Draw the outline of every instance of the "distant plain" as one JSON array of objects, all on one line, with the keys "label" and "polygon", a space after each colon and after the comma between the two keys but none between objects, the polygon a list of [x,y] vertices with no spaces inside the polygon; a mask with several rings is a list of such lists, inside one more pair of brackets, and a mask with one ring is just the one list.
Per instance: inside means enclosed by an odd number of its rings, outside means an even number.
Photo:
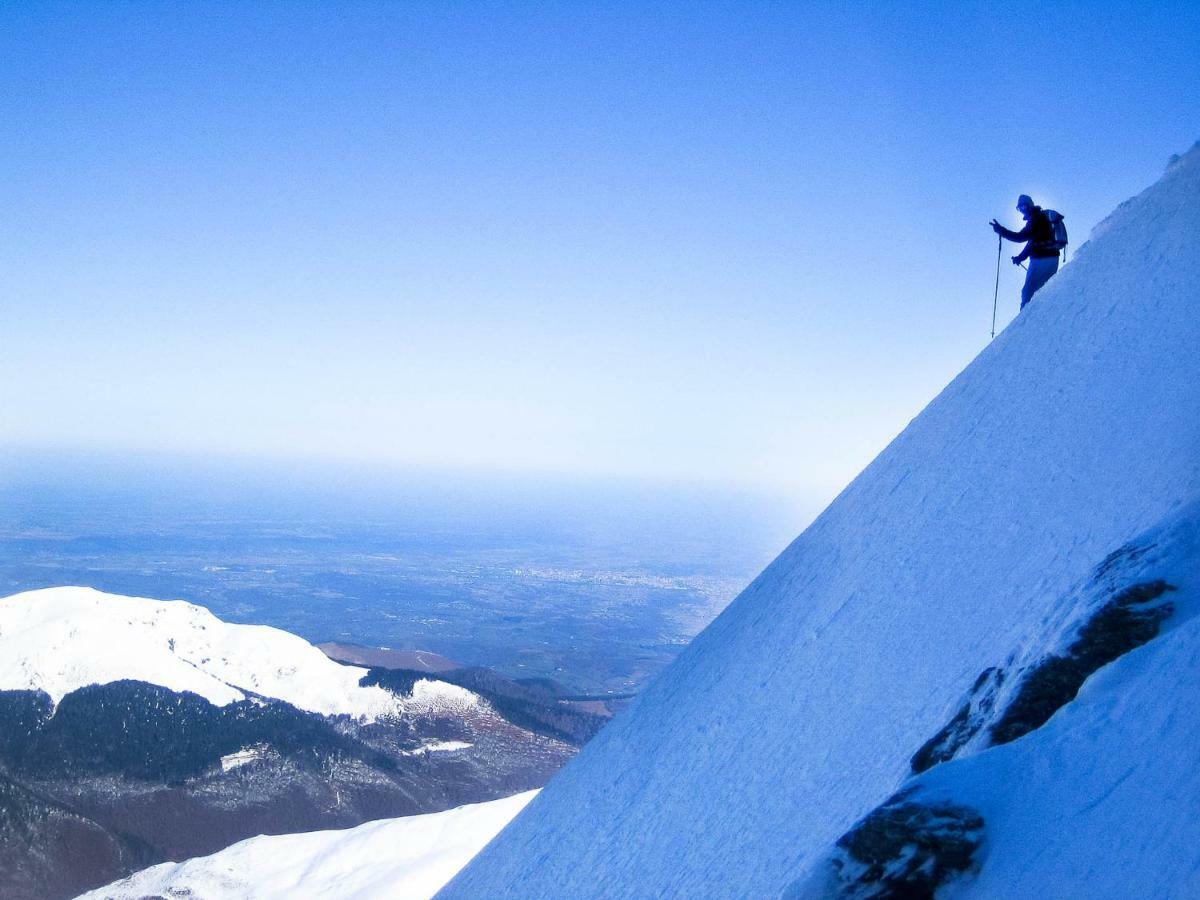
[{"label": "distant plain", "polygon": [[572,691],[597,693],[634,691],[662,667],[741,590],[805,523],[786,498],[675,486],[442,472],[404,473],[163,458],[10,453],[0,458],[0,596],[51,585],[82,584],[117,593],[196,602],[225,620],[282,627],[315,642],[334,641],[439,653],[463,664],[490,666],[514,678],[552,678]]}]

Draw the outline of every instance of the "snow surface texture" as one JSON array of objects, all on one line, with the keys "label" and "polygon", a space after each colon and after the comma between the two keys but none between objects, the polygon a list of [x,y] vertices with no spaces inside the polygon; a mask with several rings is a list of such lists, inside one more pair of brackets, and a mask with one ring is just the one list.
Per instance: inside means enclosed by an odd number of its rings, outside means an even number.
[{"label": "snow surface texture", "polygon": [[358,681],[368,670],[337,664],[300,637],[272,627],[226,624],[204,608],[189,603],[117,596],[82,587],[62,587],[20,593],[0,600],[0,690],[43,690],[57,703],[68,693],[91,684],[104,684],[126,679],[153,683],[178,692],[189,691],[221,706],[253,695],[275,698],[314,713],[371,719],[412,710],[459,710],[479,702],[474,694],[456,686],[426,681],[418,682],[410,699],[399,700],[381,687],[360,687]]},{"label": "snow surface texture", "polygon": [[430,897],[537,794],[528,792],[507,798],[431,814],[375,821],[350,829],[250,838],[212,855],[182,862],[161,864],[82,896],[88,900],[140,900],[147,897],[186,897],[190,900],[291,900],[309,898],[416,900]]},{"label": "snow surface texture", "polygon": [[[1171,167],[1159,182],[1118,209],[1028,307],[635,702],[592,741],[517,819],[443,890],[443,898],[776,897],[827,857],[842,835],[907,782],[912,755],[952,717],[981,673],[1021,646],[1043,644],[1062,622],[1056,604],[1108,554],[1164,520],[1200,491],[1200,152],[1197,146]],[[1168,691],[1194,675],[1194,626],[1150,643],[1120,663],[1127,675],[1163,673],[1135,689],[1104,669],[1081,705],[1016,742],[955,763],[964,780],[1028,779],[1027,809],[981,787],[977,800],[996,832],[976,884],[980,896],[1129,897],[1129,878],[1116,870],[1132,858],[1083,845],[1109,822],[1136,809],[1141,836],[1140,874],[1196,868],[1200,844],[1166,832],[1199,807],[1195,778],[1178,758],[1180,731],[1195,729],[1195,689]],[[1062,730],[1083,729],[1077,746],[1118,754],[1100,764],[1074,758]],[[1062,779],[1061,807],[1032,795]],[[1123,751],[1118,742],[1144,728],[1149,731]],[[1022,815],[1037,834],[1019,837]],[[1141,779],[1156,762],[1169,770]],[[1051,850],[1035,852],[1039,836]]]}]

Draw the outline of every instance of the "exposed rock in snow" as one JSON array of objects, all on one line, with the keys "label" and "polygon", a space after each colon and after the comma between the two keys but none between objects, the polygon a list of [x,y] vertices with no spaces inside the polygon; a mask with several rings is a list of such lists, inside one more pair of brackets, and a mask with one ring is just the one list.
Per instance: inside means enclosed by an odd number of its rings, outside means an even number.
[{"label": "exposed rock in snow", "polygon": [[[64,695],[87,685],[133,680],[161,685],[177,692],[191,691],[219,707],[256,694],[279,699],[311,712],[371,719],[398,711],[396,699],[383,688],[358,686],[367,670],[336,663],[304,639],[273,627],[227,624],[202,607],[181,601],[163,601],[114,595],[82,587],[60,587],[21,593],[0,600],[0,690],[43,690],[57,703]],[[423,699],[440,702],[447,698],[440,692]]]},{"label": "exposed rock in snow", "polygon": [[881,900],[885,898],[932,898],[938,890],[959,876],[978,867],[977,855],[983,838],[984,821],[976,809],[946,801],[929,801],[909,790],[897,795],[875,810],[838,841],[836,851],[811,887],[784,895],[802,898],[807,894],[814,898],[835,897],[841,900]]},{"label": "exposed rock in snow", "polygon": [[961,712],[961,733],[943,735],[910,803],[961,808],[964,836],[975,810],[983,821],[984,843],[938,896],[1049,897],[1195,896],[1200,853],[1195,755],[1197,633],[1185,614],[1196,589],[1195,557],[1175,573],[1140,568],[1126,595],[1086,587],[1103,559],[1169,518],[1200,493],[1200,148],[1192,149],[1149,189],[1121,207],[1037,298],[632,705],[599,735],[443,892],[445,898],[772,897],[805,878],[912,777],[911,757]]},{"label": "exposed rock in snow", "polygon": [[968,698],[947,725],[917,751],[912,760],[913,772],[921,773],[933,765],[996,744],[1008,743],[1042,726],[1059,708],[1072,701],[1087,678],[1119,657],[1157,637],[1163,622],[1176,612],[1176,604],[1169,599],[1178,587],[1164,578],[1145,575],[1148,563],[1160,564],[1165,555],[1186,558],[1190,555],[1177,547],[1198,524],[1193,514],[1144,536],[1106,557],[1089,577],[1060,602],[1061,619],[1050,626],[1040,642],[1015,650],[1003,664],[990,667],[978,677]]},{"label": "exposed rock in snow", "polygon": [[402,898],[412,900],[430,897],[537,794],[528,791],[515,796],[438,813],[371,822],[351,829],[251,838],[208,857],[158,865],[83,896],[87,900],[143,900],[148,897],[184,897],[194,900],[271,900],[323,897],[361,900]]},{"label": "exposed rock in snow", "polygon": [[[1191,897],[1200,895],[1200,866],[1194,848],[1200,840],[1195,808],[1200,801],[1200,776],[1189,762],[1195,738],[1185,723],[1200,721],[1200,501],[1104,560],[1061,609],[1070,650],[1086,649],[1074,656],[1053,650],[1005,678],[989,679],[999,686],[995,704],[966,705],[980,717],[966,717],[967,728],[984,739],[965,741],[939,765],[917,778],[838,841],[837,847],[784,894],[797,900],[931,896],[934,886],[947,885],[940,897]],[[1065,669],[1073,686],[1080,659],[1095,663],[1097,646],[1104,650],[1104,660],[1066,694],[1056,676]],[[1031,684],[1036,685],[1035,717],[1013,716],[1012,707],[1027,708]],[[994,727],[1015,720],[1024,725],[1018,738]],[[1044,672],[1055,672],[1055,682],[1045,691]],[[1176,585],[1168,603],[1162,586]]]}]

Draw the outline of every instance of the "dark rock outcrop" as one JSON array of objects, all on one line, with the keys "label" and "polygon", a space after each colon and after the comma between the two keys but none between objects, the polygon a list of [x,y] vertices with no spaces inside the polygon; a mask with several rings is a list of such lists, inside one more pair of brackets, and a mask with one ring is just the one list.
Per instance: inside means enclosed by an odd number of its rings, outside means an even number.
[{"label": "dark rock outcrop", "polygon": [[1002,744],[1016,739],[1043,725],[1059,708],[1072,701],[1088,677],[1101,668],[1157,636],[1162,622],[1174,612],[1173,604],[1154,602],[1176,587],[1160,580],[1131,585],[1098,610],[1085,624],[1065,654],[1049,657],[1024,676],[1017,695],[990,730],[991,744]]},{"label": "dark rock outcrop", "polygon": [[938,888],[974,868],[984,829],[984,821],[977,811],[965,806],[942,801],[923,801],[910,789],[895,796],[873,811],[838,840],[832,863],[834,871],[833,896],[847,900],[932,900]]},{"label": "dark rock outcrop", "polygon": [[1174,613],[1174,605],[1162,598],[1177,588],[1161,578],[1146,578],[1141,564],[1156,547],[1155,543],[1128,544],[1108,555],[1096,568],[1082,595],[1089,611],[1059,639],[1066,648],[1017,664],[1013,655],[1004,665],[989,668],[980,674],[962,705],[945,725],[912,756],[910,764],[915,775],[959,755],[972,741],[978,749],[1010,742],[1042,726],[1063,706],[1073,700],[1089,676],[1132,650],[1156,638],[1164,621]]}]

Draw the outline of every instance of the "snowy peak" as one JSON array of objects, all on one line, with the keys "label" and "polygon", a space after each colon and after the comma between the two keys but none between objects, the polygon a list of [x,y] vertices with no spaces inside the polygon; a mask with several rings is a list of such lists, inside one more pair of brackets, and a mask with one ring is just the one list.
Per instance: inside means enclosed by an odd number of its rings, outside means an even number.
[{"label": "snowy peak", "polygon": [[[371,719],[398,711],[398,699],[381,687],[359,687],[365,669],[340,665],[299,637],[273,627],[227,624],[204,608],[181,601],[163,601],[109,594],[85,587],[60,587],[21,593],[0,600],[0,690],[42,690],[56,703],[80,687],[126,680],[149,682],[177,692],[192,692],[220,707],[255,695],[282,700],[302,710],[330,716],[343,715]],[[467,702],[451,685],[442,686],[456,695],[447,699],[456,704]],[[424,691],[421,701],[439,701]]]},{"label": "snowy peak", "polygon": [[[911,810],[886,805],[913,776],[913,757],[965,710],[971,726],[928,747],[929,778],[998,758],[1033,763],[1017,749],[1044,741],[1067,721],[1103,723],[1105,714],[1072,716],[1073,699],[1034,730],[981,754],[1016,695],[980,676],[999,667],[1016,679],[1038,670],[1042,655],[1057,656],[1073,672],[1092,613],[1108,608],[1169,630],[1166,603],[1183,610],[1183,582],[1160,576],[1180,589],[1122,595],[1082,588],[1104,560],[1200,497],[1200,245],[1200,146],[1175,162],[1157,183],[1121,207],[1037,297],[784,552],[447,887],[444,897],[780,896],[875,811],[885,811],[878,834]],[[1019,853],[1004,813],[965,793],[965,800],[925,812],[932,835],[968,844],[980,837],[971,808],[983,810],[987,857],[973,862],[982,896],[1019,896],[988,875],[1049,854]],[[1194,819],[1195,794],[1155,792],[1152,770],[1124,757],[1132,779],[1121,788],[1104,780],[1117,767],[1073,772],[1080,813],[1113,829],[1121,817],[1105,799],[1145,791],[1145,807],[1178,829]],[[1104,888],[1130,856],[1098,856],[1066,835],[1056,842],[1057,865],[1089,877],[1052,896],[1132,896]],[[1138,869],[1200,870],[1199,834],[1151,846],[1133,819],[1123,826]],[[1195,692],[1164,691],[1154,716],[1164,726],[1130,752],[1175,751],[1194,727]],[[1197,632],[1190,627],[1170,631],[1091,674],[1119,692],[1109,672],[1142,672],[1136,664],[1172,645],[1172,659],[1195,659],[1177,645]],[[1138,733],[1138,705],[1116,702],[1102,707],[1120,718],[1112,733]],[[1053,806],[1039,804],[1044,819],[1025,817],[1026,833],[1058,833]],[[1044,786],[1055,779],[1040,770],[1010,775]],[[1119,749],[1102,734],[1077,746]],[[867,884],[841,896],[888,896]]]},{"label": "snowy peak", "polygon": [[527,792],[498,800],[465,806],[442,812],[370,822],[351,829],[253,837],[210,856],[158,865],[83,896],[82,900],[138,900],[149,897],[242,897],[260,900],[286,900],[301,896],[352,897],[362,900],[404,897],[413,900],[430,897],[530,800],[536,792]]}]

